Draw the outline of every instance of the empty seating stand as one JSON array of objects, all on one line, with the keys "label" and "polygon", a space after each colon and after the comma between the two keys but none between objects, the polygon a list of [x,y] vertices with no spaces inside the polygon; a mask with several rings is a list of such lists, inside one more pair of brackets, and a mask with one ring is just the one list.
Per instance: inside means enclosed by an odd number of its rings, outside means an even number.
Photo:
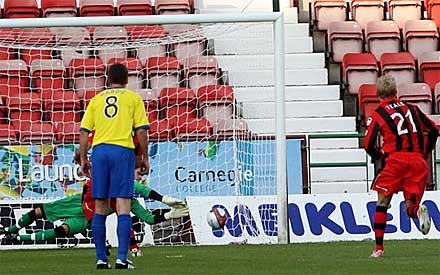
[{"label": "empty seating stand", "polygon": [[168,15],[177,14],[188,14],[192,12],[191,2],[188,0],[156,0],[155,3],[155,8],[156,14],[161,15],[170,14]]},{"label": "empty seating stand", "polygon": [[425,114],[432,114],[432,95],[431,90],[427,84],[423,83],[404,83],[397,86],[398,95],[397,95],[400,100],[417,105]]},{"label": "empty seating stand", "polygon": [[196,91],[203,86],[211,85],[215,85],[219,84],[219,80],[221,75],[220,69],[215,56],[195,56],[185,60],[184,68],[185,70],[185,77],[187,81],[187,86]]},{"label": "empty seating stand", "polygon": [[76,0],[41,0],[41,6],[42,16],[45,17],[73,17],[77,16],[77,11]]},{"label": "empty seating stand", "polygon": [[14,128],[17,129],[21,143],[25,143],[32,144],[30,143],[43,144],[50,144],[54,142],[57,136],[56,130],[53,124],[46,122],[40,122],[18,121],[14,121],[13,124]]},{"label": "empty seating stand", "polygon": [[372,21],[367,24],[366,33],[366,43],[368,51],[375,56],[377,61],[379,61],[383,53],[396,53],[400,51],[400,31],[398,25],[393,21]]},{"label": "empty seating stand", "polygon": [[440,25],[440,1],[438,0],[425,0],[425,5],[427,10],[428,16],[428,18],[432,19],[436,24],[438,28]]},{"label": "empty seating stand", "polygon": [[76,50],[74,47],[85,45],[89,44],[91,40],[90,33],[86,28],[81,28],[52,28],[51,31],[54,35],[55,43],[59,46],[71,46],[59,50],[59,56],[63,61],[64,67],[69,67],[70,63],[72,59],[84,59],[89,57],[90,50],[86,48]]},{"label": "empty seating stand", "polygon": [[372,21],[380,21],[384,19],[384,2],[381,0],[352,0],[351,5],[352,19],[358,22],[363,29],[365,29],[368,23]]},{"label": "empty seating stand", "polygon": [[0,144],[4,145],[8,145],[13,144],[17,142],[17,131],[13,125],[11,124],[4,124],[0,123]]},{"label": "empty seating stand", "polygon": [[376,84],[363,84],[359,87],[358,100],[358,105],[360,118],[362,119],[362,124],[366,125],[369,118],[374,111],[378,106],[380,102],[380,100],[378,96],[377,95],[377,88]]},{"label": "empty seating stand", "polygon": [[340,21],[341,22],[346,20],[346,14],[347,8],[345,0],[315,0],[312,2],[313,8],[314,21],[316,25],[318,30],[327,30],[330,22]]},{"label": "empty seating stand", "polygon": [[412,83],[416,82],[416,66],[415,61],[413,57],[410,53],[406,52],[401,52],[399,53],[386,53],[382,54],[380,61],[380,66],[382,75],[392,75],[396,81],[396,84],[407,83]]},{"label": "empty seating stand", "polygon": [[390,19],[395,21],[402,30],[407,20],[417,20],[421,19],[421,9],[422,9],[420,0],[389,0],[388,3],[389,15]]},{"label": "empty seating stand", "polygon": [[342,62],[343,56],[347,53],[361,53],[363,50],[363,35],[361,26],[357,22],[351,21],[344,22],[332,22],[329,24],[328,37],[330,57],[332,61],[338,63]]},{"label": "empty seating stand", "polygon": [[[163,38],[167,36],[167,34],[162,26],[156,25],[149,26],[126,26],[129,37],[129,40],[132,41],[140,40],[151,39]],[[136,48],[136,55],[139,60],[145,65],[148,58],[153,57],[165,57],[167,54],[167,44],[153,44],[151,45],[141,45]]]},{"label": "empty seating stand", "polygon": [[4,3],[4,17],[7,18],[38,18],[40,14],[40,12],[36,0],[5,0]]},{"label": "empty seating stand", "polygon": [[150,0],[118,0],[117,3],[117,9],[118,15],[124,16],[133,15],[149,15],[153,14],[153,8],[152,4]]},{"label": "empty seating stand", "polygon": [[428,84],[431,90],[434,90],[437,83],[440,82],[440,50],[435,52],[427,52],[421,55],[419,59],[419,80]]},{"label": "empty seating stand", "polygon": [[171,87],[180,87],[181,66],[176,57],[152,57],[147,60],[146,65],[146,76],[148,80],[148,87],[154,90],[160,91],[164,88]]},{"label": "empty seating stand", "polygon": [[127,58],[127,52],[126,48],[119,46],[113,45],[117,42],[125,42],[128,40],[128,36],[127,32],[125,28],[121,26],[117,27],[113,27],[96,27],[93,34],[93,41],[97,44],[104,44],[97,51],[98,56],[106,65],[110,59],[115,58]]},{"label": "empty seating stand", "polygon": [[2,98],[3,102],[5,102],[6,98],[16,97],[20,97],[21,94],[28,92],[29,82],[28,71],[28,67],[26,63],[22,60],[13,59],[11,60],[0,60],[0,95]]},{"label": "empty seating stand", "polygon": [[434,22],[430,20],[410,20],[405,23],[403,30],[404,45],[404,49],[412,54],[417,61],[422,53],[436,51],[438,48],[438,33],[437,28]]},{"label": "empty seating stand", "polygon": [[28,47],[24,47],[19,50],[19,57],[25,61],[29,66],[34,59],[51,59],[52,57],[51,51],[50,47],[46,47],[53,41],[53,36],[48,28],[25,28],[23,29],[17,29],[16,34],[17,38],[17,42],[23,44],[28,45]]},{"label": "empty seating stand", "polygon": [[375,57],[369,53],[361,53],[357,54],[349,53],[343,56],[342,68],[343,80],[347,86],[346,90],[348,94],[354,95],[358,95],[359,86],[362,84],[375,84],[378,76],[378,69]]},{"label": "empty seating stand", "polygon": [[228,86],[220,85],[207,85],[209,86],[204,86],[198,89],[197,94],[198,101],[203,117],[209,120],[211,124],[215,125],[221,120],[229,120],[233,119],[234,115],[234,110],[233,106],[234,100],[234,96],[232,87]]},{"label": "empty seating stand", "polygon": [[79,6],[80,12],[80,16],[113,16],[114,14],[114,5],[113,0],[81,0]]}]

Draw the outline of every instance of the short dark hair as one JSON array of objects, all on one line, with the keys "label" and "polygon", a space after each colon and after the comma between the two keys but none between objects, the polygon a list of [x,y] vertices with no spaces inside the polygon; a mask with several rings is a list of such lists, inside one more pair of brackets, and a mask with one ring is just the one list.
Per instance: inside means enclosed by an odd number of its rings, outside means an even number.
[{"label": "short dark hair", "polygon": [[127,84],[128,78],[128,71],[127,67],[123,64],[119,63],[115,63],[110,66],[108,74],[108,81],[110,85],[113,84],[120,84],[122,85]]}]

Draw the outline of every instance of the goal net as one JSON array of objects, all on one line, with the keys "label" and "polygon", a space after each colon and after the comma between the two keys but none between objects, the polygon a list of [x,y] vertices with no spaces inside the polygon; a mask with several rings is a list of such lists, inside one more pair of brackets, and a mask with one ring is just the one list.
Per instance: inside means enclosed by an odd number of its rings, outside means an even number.
[{"label": "goal net", "polygon": [[[143,98],[150,123],[149,137],[150,173],[142,182],[163,195],[206,203],[198,209],[191,208],[191,216],[150,226],[135,218],[133,228],[143,244],[199,244],[195,228],[204,234],[207,211],[216,205],[225,209],[229,218],[224,231],[233,231],[242,228],[252,235],[257,217],[261,223],[274,222],[272,238],[262,242],[276,241],[276,215],[252,217],[247,206],[240,205],[243,199],[259,196],[277,196],[275,136],[275,92],[273,22],[136,25],[136,21],[129,25],[97,26],[89,25],[87,18],[83,18],[83,27],[2,28],[0,32],[0,143],[0,222],[5,228],[14,225],[23,214],[40,204],[81,193],[86,179],[72,159],[78,144],[80,121],[89,102],[95,95],[108,88],[107,73],[109,66],[116,62],[125,63],[129,72],[128,88],[138,93]],[[92,244],[89,231],[67,238],[45,241],[29,241],[18,244],[24,247],[31,245],[63,245]],[[19,230],[19,234],[29,234],[54,227],[46,219]],[[162,213],[169,210],[165,204],[141,198],[141,202],[154,213]],[[219,233],[210,229],[206,234],[215,239]]]}]

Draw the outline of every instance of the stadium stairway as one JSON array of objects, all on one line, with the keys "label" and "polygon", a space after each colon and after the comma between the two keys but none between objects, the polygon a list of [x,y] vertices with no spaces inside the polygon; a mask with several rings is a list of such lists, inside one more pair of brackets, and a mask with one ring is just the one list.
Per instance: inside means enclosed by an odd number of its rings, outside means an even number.
[{"label": "stadium stairway", "polygon": [[[328,85],[328,72],[325,66],[325,58],[323,53],[313,53],[313,42],[309,34],[309,24],[298,24],[297,8],[286,8],[285,13],[285,39],[286,127],[288,135],[301,135],[339,133],[356,133],[356,117],[343,116],[343,103],[340,97],[339,86]],[[232,32],[226,37],[218,38],[214,40],[215,55],[222,70],[227,72],[229,84],[234,86],[234,92],[241,109],[242,115],[246,120],[251,131],[263,135],[273,135],[275,131],[275,118],[273,66],[273,43],[269,35],[258,35],[245,29],[238,31]],[[368,191],[367,175],[365,167],[315,167],[310,169],[309,186],[311,193],[331,193],[364,192]],[[365,151],[361,149],[357,138],[347,138],[345,139],[321,139],[311,140],[310,147],[310,162],[315,163],[361,162],[366,160]],[[271,25],[261,25],[261,33],[271,32]],[[372,179],[373,167],[369,164],[368,179]],[[208,38],[213,36],[206,32]]]}]

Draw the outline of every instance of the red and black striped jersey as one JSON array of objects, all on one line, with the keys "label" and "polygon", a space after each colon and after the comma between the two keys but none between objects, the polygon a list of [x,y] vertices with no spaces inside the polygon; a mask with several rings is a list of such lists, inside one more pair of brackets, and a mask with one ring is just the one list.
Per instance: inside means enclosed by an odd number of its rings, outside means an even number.
[{"label": "red and black striped jersey", "polygon": [[[423,113],[417,106],[405,103],[395,98],[388,98],[383,100],[375,111],[367,121],[368,128],[366,132],[366,136],[364,142],[365,151],[374,159],[380,159],[384,154],[388,154],[394,152],[418,152],[422,154],[428,154],[434,149],[438,134],[438,130],[436,124]],[[377,145],[377,138],[380,133],[383,138],[382,151]],[[424,137],[427,132],[427,139]]]}]

